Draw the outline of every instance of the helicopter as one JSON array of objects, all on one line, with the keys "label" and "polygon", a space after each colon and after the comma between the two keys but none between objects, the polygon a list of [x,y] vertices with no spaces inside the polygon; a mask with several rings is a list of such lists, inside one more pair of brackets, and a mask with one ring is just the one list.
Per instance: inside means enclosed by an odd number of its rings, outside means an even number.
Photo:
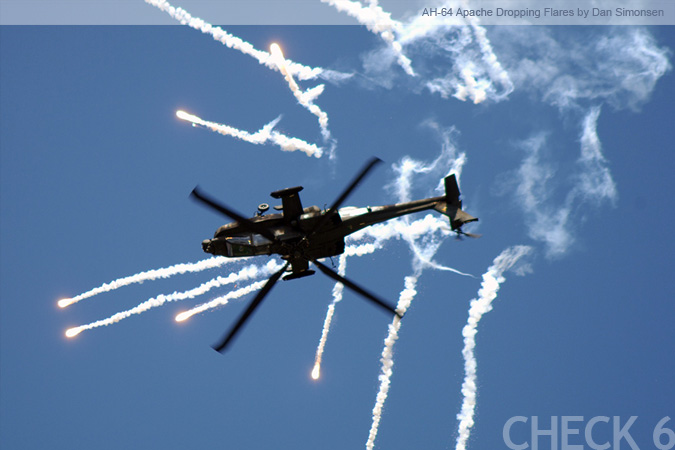
[{"label": "helicopter", "polygon": [[389,303],[322,263],[319,259],[340,255],[345,251],[345,237],[366,227],[405,215],[432,209],[449,217],[451,229],[459,236],[481,237],[461,230],[464,224],[479,220],[461,209],[460,191],[454,173],[445,178],[445,195],[391,205],[341,208],[343,203],[376,164],[382,162],[378,157],[371,158],[328,209],[315,206],[303,207],[299,196],[302,186],[292,187],[271,192],[271,197],[281,200],[281,205],[273,207],[279,213],[265,214],[269,209],[269,203],[260,203],[256,217],[247,218],[201,191],[197,185],[191,193],[193,199],[233,220],[217,229],[213,238],[202,241],[202,248],[206,253],[233,258],[277,254],[287,263],[271,276],[222,340],[212,348],[222,353],[280,278],[291,280],[312,275],[316,272],[308,267],[310,262],[323,273],[387,311],[401,318],[401,314]]}]

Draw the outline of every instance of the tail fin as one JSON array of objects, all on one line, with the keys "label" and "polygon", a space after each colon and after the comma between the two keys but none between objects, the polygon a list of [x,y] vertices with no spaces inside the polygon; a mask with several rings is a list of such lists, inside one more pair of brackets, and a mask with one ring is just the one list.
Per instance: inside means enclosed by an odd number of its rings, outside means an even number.
[{"label": "tail fin", "polygon": [[478,219],[468,214],[461,209],[462,203],[460,199],[460,192],[454,173],[445,178],[445,189],[446,193],[445,200],[438,202],[434,209],[449,217],[451,227],[453,231],[460,231],[463,224],[479,220]]},{"label": "tail fin", "polygon": [[449,204],[453,204],[460,208],[462,204],[460,198],[460,193],[455,174],[451,174],[444,179],[445,184],[446,202]]}]

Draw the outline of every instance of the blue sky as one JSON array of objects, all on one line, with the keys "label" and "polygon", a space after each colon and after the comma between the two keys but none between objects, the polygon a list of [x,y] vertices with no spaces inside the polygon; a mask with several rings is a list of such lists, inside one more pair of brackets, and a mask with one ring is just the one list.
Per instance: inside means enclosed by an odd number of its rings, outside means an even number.
[{"label": "blue sky", "polygon": [[[205,259],[199,243],[227,221],[187,199],[195,184],[247,215],[274,190],[302,184],[304,206],[329,204],[367,159],[376,155],[385,161],[346,202],[357,207],[398,201],[393,185],[404,157],[428,164],[442,154],[466,155],[460,178],[466,210],[481,219],[471,230],[483,234],[480,240],[445,238],[433,261],[473,275],[469,277],[427,268],[418,277],[417,292],[394,348],[394,372],[374,448],[455,448],[464,371],[462,330],[484,274],[503,250],[519,244],[532,247],[515,270],[507,271],[493,307],[477,326],[478,400],[468,448],[504,448],[502,429],[511,416],[537,416],[546,425],[552,416],[620,416],[622,423],[638,415],[630,433],[641,448],[652,448],[653,427],[665,416],[673,416],[673,305],[671,210],[674,77],[671,67],[675,38],[672,27],[488,27],[486,36],[508,83],[491,64],[475,30],[434,28],[427,37],[402,42],[417,77],[407,75],[386,43],[363,27],[223,26],[261,51],[278,41],[287,59],[349,75],[297,81],[302,89],[326,84],[316,103],[327,115],[336,157],[331,160],[315,116],[297,102],[281,74],[187,26],[121,27],[0,27],[0,201],[1,214],[0,439],[7,448],[359,448],[366,443],[379,384],[380,356],[391,318],[349,292],[337,306],[318,382],[309,377],[334,283],[322,275],[279,284],[225,356],[210,349],[239,314],[248,297],[176,324],[175,314],[228,292],[229,288],[160,307],[67,340],[64,330],[111,316],[155,296],[190,289],[252,262],[123,287],[60,310],[55,302],[136,272]],[[403,239],[392,239],[374,254],[348,258],[347,275],[395,303],[413,269],[412,251]],[[325,148],[322,158],[281,151],[274,144],[256,145],[189,125],[174,115],[180,108],[207,120],[254,132],[281,115],[275,130]],[[447,168],[412,177],[412,198],[430,197]],[[529,423],[513,426],[513,442],[526,442]],[[596,442],[611,440],[610,425],[597,427]],[[462,101],[456,96],[474,80],[478,87]]]}]

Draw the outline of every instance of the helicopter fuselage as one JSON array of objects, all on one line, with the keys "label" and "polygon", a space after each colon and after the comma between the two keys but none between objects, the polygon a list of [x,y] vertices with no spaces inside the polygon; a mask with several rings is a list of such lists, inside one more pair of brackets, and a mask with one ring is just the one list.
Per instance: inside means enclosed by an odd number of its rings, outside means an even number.
[{"label": "helicopter fuselage", "polygon": [[[273,242],[236,222],[225,224],[218,229],[213,238],[202,242],[203,250],[208,253],[229,257],[241,257],[278,254],[284,259],[299,258],[310,260],[343,254],[345,247],[345,237],[368,226],[413,213],[431,209],[436,209],[443,213],[447,198],[443,196],[384,206],[344,207],[323,223],[319,229],[314,229],[328,211],[315,206],[304,208],[302,214],[289,223],[285,223],[283,214],[278,213],[258,216],[248,219],[266,228],[278,239]],[[307,235],[312,229],[314,234]]]}]

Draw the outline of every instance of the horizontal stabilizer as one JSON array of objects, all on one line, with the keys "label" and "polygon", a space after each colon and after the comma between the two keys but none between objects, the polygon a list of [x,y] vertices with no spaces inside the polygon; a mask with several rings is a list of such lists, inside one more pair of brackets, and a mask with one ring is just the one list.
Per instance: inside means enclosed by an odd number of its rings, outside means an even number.
[{"label": "horizontal stabilizer", "polygon": [[465,212],[455,205],[451,204],[442,201],[437,203],[434,209],[439,212],[449,217],[452,230],[456,230],[460,229],[463,224],[471,222],[478,221],[479,219]]},{"label": "horizontal stabilizer", "polygon": [[463,224],[471,222],[478,221],[478,218],[472,216],[462,210],[457,208],[455,212],[454,217],[450,216],[451,222],[451,226],[452,230],[459,229]]}]

